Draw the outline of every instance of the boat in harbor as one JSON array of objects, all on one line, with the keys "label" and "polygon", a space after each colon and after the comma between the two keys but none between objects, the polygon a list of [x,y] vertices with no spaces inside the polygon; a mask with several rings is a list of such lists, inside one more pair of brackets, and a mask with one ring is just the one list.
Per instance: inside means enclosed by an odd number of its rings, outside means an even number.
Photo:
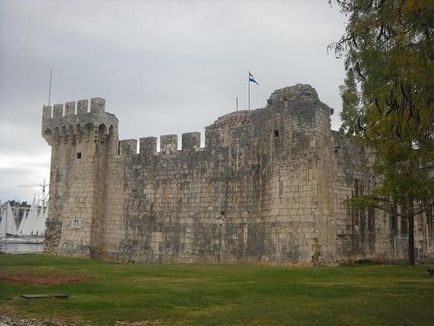
[{"label": "boat in harbor", "polygon": [[43,251],[43,247],[45,230],[45,224],[48,217],[48,205],[45,197],[39,202],[34,199],[29,208],[27,205],[23,206],[9,201],[2,205],[0,209],[0,251],[6,253],[39,253]]}]

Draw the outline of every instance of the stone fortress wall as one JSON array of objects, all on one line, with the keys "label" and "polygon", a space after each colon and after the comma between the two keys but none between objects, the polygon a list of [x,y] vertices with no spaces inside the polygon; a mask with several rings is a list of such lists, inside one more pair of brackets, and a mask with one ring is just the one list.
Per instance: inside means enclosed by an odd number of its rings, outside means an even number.
[{"label": "stone fortress wall", "polygon": [[[57,105],[43,108],[42,135],[52,147],[50,183],[50,213],[46,238],[47,253],[92,257],[120,261],[151,262],[262,262],[319,264],[378,257],[401,260],[406,257],[406,222],[374,210],[353,210],[347,207],[345,200],[368,189],[371,181],[365,174],[366,154],[347,138],[330,129],[331,109],[319,100],[317,93],[310,85],[298,85],[277,90],[271,95],[265,108],[231,113],[219,118],[205,129],[205,147],[200,147],[200,132],[182,134],[182,148],[178,150],[177,134],[161,136],[159,153],[155,136],[135,140],[118,140],[118,118],[104,110],[105,100],[98,98],[91,99],[89,113],[87,100],[77,102],[77,111],[73,102]],[[434,257],[434,233],[432,211],[416,220],[418,256],[422,258]]]}]

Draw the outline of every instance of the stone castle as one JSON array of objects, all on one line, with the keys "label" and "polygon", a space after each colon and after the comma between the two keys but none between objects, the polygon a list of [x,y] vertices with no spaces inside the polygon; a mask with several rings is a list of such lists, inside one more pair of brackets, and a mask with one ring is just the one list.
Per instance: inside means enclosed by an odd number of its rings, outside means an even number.
[{"label": "stone castle", "polygon": [[[118,121],[115,115],[105,112],[105,99],[91,98],[89,113],[87,99],[69,103],[43,107],[42,134],[52,149],[50,184],[50,212],[46,235],[46,252],[54,254],[84,256],[120,261],[139,262],[260,262],[318,264],[357,260],[363,258],[405,259],[408,237],[407,221],[375,210],[352,209],[345,204],[347,199],[362,193],[372,185],[365,171],[367,155],[349,139],[331,130],[330,119],[333,110],[319,100],[317,93],[310,85],[298,85],[277,90],[269,98],[266,108],[230,113],[219,118],[205,129],[205,147],[200,147],[200,132],[182,133],[182,148],[178,149],[177,135],[161,135],[159,152],[156,137],[123,140],[118,140]],[[434,230],[432,211],[416,219],[416,239],[417,257],[434,257]]]}]

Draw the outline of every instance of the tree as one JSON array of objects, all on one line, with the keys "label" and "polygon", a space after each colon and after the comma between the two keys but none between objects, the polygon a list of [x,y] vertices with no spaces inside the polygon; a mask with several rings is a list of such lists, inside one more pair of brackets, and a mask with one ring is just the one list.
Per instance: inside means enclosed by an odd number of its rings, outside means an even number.
[{"label": "tree", "polygon": [[336,3],[343,14],[349,17],[345,32],[339,41],[330,45],[337,55],[345,58],[346,79],[340,89],[343,101],[342,122],[341,131],[356,137],[360,143],[372,153],[374,158],[369,167],[372,177],[380,181],[368,193],[351,200],[351,204],[356,207],[371,207],[384,210],[394,215],[408,219],[409,229],[408,255],[410,264],[415,264],[414,242],[414,221],[416,216],[432,208],[434,196],[434,51],[433,37],[434,15],[434,0],[329,0],[329,3]]}]

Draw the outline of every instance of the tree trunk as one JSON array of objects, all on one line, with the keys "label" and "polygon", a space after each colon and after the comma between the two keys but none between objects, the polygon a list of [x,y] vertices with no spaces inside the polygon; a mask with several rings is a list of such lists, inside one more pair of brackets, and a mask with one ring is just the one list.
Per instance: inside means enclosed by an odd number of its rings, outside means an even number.
[{"label": "tree trunk", "polygon": [[408,221],[409,228],[408,231],[409,235],[408,246],[408,252],[409,264],[411,265],[415,265],[415,247],[414,228],[414,216],[409,216]]}]

